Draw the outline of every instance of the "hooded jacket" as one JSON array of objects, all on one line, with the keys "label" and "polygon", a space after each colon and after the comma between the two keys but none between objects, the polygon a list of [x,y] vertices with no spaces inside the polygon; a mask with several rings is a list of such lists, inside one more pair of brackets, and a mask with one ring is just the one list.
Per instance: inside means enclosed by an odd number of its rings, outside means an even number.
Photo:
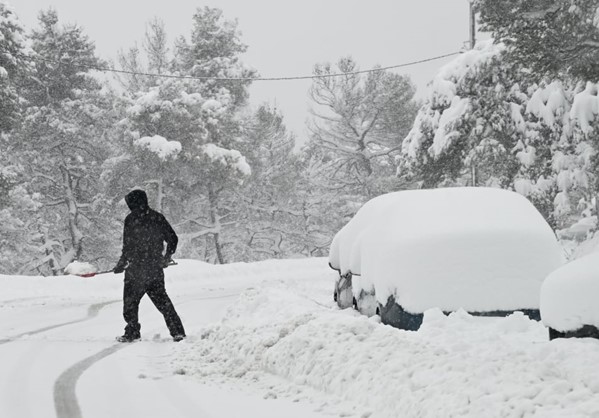
[{"label": "hooded jacket", "polygon": [[[176,233],[163,215],[149,207],[146,193],[142,190],[134,190],[125,196],[125,200],[131,212],[125,219],[124,227],[122,256],[119,262],[142,266],[143,265],[156,266],[161,264],[164,257],[170,258],[176,251],[178,240]],[[165,254],[163,255],[165,241],[167,245]]]}]

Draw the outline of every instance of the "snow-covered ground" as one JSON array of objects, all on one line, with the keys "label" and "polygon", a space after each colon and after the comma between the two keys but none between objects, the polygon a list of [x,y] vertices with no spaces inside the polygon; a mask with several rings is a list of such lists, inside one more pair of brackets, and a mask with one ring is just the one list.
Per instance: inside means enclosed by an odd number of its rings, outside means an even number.
[{"label": "snow-covered ground", "polygon": [[380,324],[376,317],[367,318],[350,309],[340,311],[332,301],[333,283],[336,273],[328,268],[325,258],[213,266],[188,260],[166,270],[167,288],[187,328],[188,339],[181,343],[171,343],[160,315],[145,298],[141,305],[142,342],[122,345],[114,343],[114,336],[122,333],[120,296],[122,275],[103,275],[85,279],[72,276],[58,278],[0,277],[0,417],[84,416],[89,417],[332,417],[410,417],[481,416],[599,417],[599,341],[590,339],[560,339],[549,342],[545,327],[517,313],[507,318],[473,318],[461,310],[447,317],[437,310],[428,310],[419,332],[402,331]]}]

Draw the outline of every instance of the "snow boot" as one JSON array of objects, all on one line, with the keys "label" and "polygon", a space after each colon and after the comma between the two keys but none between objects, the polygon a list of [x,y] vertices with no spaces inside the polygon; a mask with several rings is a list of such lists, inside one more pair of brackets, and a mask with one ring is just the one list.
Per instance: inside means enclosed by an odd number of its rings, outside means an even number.
[{"label": "snow boot", "polygon": [[139,334],[131,336],[132,335],[126,335],[126,334],[115,338],[117,341],[123,343],[129,343],[133,342],[138,341],[142,338],[141,337]]},{"label": "snow boot", "polygon": [[180,334],[173,336],[173,341],[175,342],[179,342],[186,338],[186,336],[181,334]]}]

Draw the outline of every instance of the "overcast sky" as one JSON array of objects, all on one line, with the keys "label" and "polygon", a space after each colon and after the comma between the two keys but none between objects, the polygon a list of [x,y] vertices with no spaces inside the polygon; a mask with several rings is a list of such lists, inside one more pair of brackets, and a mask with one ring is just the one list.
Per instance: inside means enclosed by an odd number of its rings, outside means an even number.
[{"label": "overcast sky", "polygon": [[[227,19],[237,19],[243,40],[249,47],[243,61],[256,68],[263,77],[310,75],[315,63],[336,62],[340,57],[351,55],[364,70],[377,65],[390,66],[459,51],[468,39],[469,0],[204,0],[9,0],[23,23],[29,28],[36,26],[38,10],[54,7],[63,23],[78,23],[94,42],[100,57],[114,60],[119,49],[129,47],[143,39],[146,23],[156,15],[163,20],[170,40],[180,35],[190,36],[193,14],[198,7],[208,6],[222,8]],[[295,81],[255,82],[250,91],[252,105],[267,102],[281,110],[288,126],[301,139],[305,138],[305,121],[308,117],[309,100],[307,96],[310,80]],[[402,69],[396,71],[409,75],[418,87],[417,97],[423,97],[427,84],[441,65],[449,60],[448,58]]]}]

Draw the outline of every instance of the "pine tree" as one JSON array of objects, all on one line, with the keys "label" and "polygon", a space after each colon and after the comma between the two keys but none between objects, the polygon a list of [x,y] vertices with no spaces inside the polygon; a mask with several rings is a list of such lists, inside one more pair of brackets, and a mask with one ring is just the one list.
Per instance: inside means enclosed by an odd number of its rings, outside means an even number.
[{"label": "pine tree", "polygon": [[[357,64],[350,58],[343,58],[337,64],[338,71],[344,75],[340,77],[318,77],[314,79],[310,93],[316,107],[313,111],[314,118],[311,128],[311,143],[322,153],[323,173],[331,183],[331,188],[342,188],[346,192],[355,193],[369,199],[385,191],[380,189],[377,180],[384,177],[392,177],[394,173],[394,157],[399,153],[400,139],[407,133],[416,112],[416,106],[413,100],[415,89],[408,78],[385,71],[375,71],[364,75],[355,73],[358,69]],[[335,71],[330,64],[315,66],[315,75],[326,76]]]},{"label": "pine tree", "polygon": [[599,185],[594,167],[598,148],[596,137],[599,110],[596,110],[597,87],[595,83],[599,80],[599,0],[514,0],[507,2],[479,0],[475,3],[480,14],[481,29],[492,33],[495,40],[507,46],[502,57],[506,64],[521,69],[520,77],[528,79],[530,87],[524,92],[527,96],[526,110],[522,112],[525,124],[523,141],[519,143],[516,150],[523,164],[518,173],[515,187],[532,199],[553,226],[563,228],[577,221],[580,216],[589,217],[596,214],[596,195]]},{"label": "pine tree", "polygon": [[[417,108],[413,98],[416,89],[407,77],[380,70],[362,74],[358,73],[357,63],[351,58],[342,58],[334,68],[331,64],[315,65],[315,77],[310,93],[314,105],[309,142],[302,151],[305,174],[303,191],[305,220],[311,233],[310,254],[322,254],[334,234],[357,210],[366,201],[380,194],[401,189],[404,185],[396,176],[396,158],[400,151],[402,138],[406,135],[413,121]],[[329,76],[337,72],[344,74],[340,76]]]},{"label": "pine tree", "polygon": [[[241,39],[241,34],[237,28],[237,20],[225,20],[222,10],[205,6],[197,10],[193,17],[193,27],[190,41],[180,36],[175,43],[175,68],[183,73],[197,77],[222,77],[249,78],[255,76],[255,71],[241,62],[240,57],[248,49]],[[249,81],[229,81],[207,80],[203,84],[200,93],[207,97],[219,96],[224,92],[231,97],[231,104],[238,109],[247,103]]]},{"label": "pine tree", "polygon": [[23,168],[15,157],[12,146],[15,133],[21,121],[21,109],[23,101],[22,83],[32,74],[33,67],[30,61],[32,52],[27,46],[27,36],[23,27],[11,7],[4,3],[0,3],[0,273],[10,273],[21,272],[26,261],[36,253],[35,241],[37,237],[35,226],[35,213],[39,205],[38,196],[30,192],[23,174]]},{"label": "pine tree", "polygon": [[419,111],[412,129],[403,142],[399,175],[412,174],[422,181],[422,187],[438,187],[444,185],[463,184],[508,187],[518,169],[518,163],[511,151],[523,134],[519,124],[526,95],[521,92],[519,82],[526,83],[525,79],[520,79],[517,70],[504,61],[502,55],[502,46],[488,43],[481,43],[473,50],[467,52],[442,68],[430,85],[431,92]]},{"label": "pine tree", "polygon": [[[240,125],[236,114],[247,99],[247,82],[226,82],[186,78],[151,78],[146,80],[125,80],[128,93],[123,102],[124,117],[120,125],[123,135],[116,147],[117,151],[107,163],[102,177],[114,192],[122,193],[133,186],[150,187],[150,192],[159,208],[165,211],[181,233],[181,255],[198,257],[223,263],[229,258],[226,253],[231,245],[226,235],[236,222],[230,218],[234,215],[234,194],[251,171],[244,157],[239,151]],[[225,21],[220,10],[205,8],[196,12],[190,42],[182,37],[177,39],[171,57],[165,43],[166,34],[159,23],[150,24],[144,46],[146,57],[133,50],[127,57],[129,65],[142,68],[144,62],[148,62],[148,68],[165,74],[191,76],[250,76],[255,74],[239,61],[239,55],[247,48],[240,41],[235,22]],[[162,141],[168,147],[178,146],[176,155],[163,158],[139,144],[152,138]]]},{"label": "pine tree", "polygon": [[103,139],[110,124],[110,99],[97,81],[93,79],[85,69],[102,63],[95,57],[93,44],[76,25],[60,26],[56,12],[51,10],[40,13],[40,27],[31,34],[36,72],[24,90],[27,106],[23,123],[10,145],[24,167],[31,189],[41,195],[41,203],[38,228],[42,250],[37,262],[32,261],[33,268],[57,274],[72,260],[84,257],[102,257],[93,247],[96,232],[105,229],[95,221],[95,206],[99,197],[97,180],[100,166],[109,153]]},{"label": "pine tree", "polygon": [[288,132],[282,114],[266,105],[262,105],[246,121],[242,136],[241,149],[252,169],[252,173],[240,193],[244,204],[240,205],[243,210],[239,224],[241,235],[236,246],[238,254],[244,254],[246,260],[269,258],[280,258],[294,254],[300,254],[303,248],[305,239],[305,231],[301,226],[301,209],[298,197],[298,179],[300,175],[299,157],[294,153],[295,141],[294,136]]},{"label": "pine tree", "polygon": [[468,185],[502,187],[514,190],[529,198],[554,229],[569,226],[581,213],[581,204],[587,208],[591,199],[589,186],[594,177],[590,166],[589,141],[575,129],[577,123],[573,114],[574,87],[557,81],[534,83],[529,72],[512,62],[501,44],[484,43],[444,66],[431,84],[431,94],[420,110],[413,128],[404,141],[400,173],[412,175],[422,180],[423,187],[437,187],[447,185]]},{"label": "pine tree", "polygon": [[20,118],[20,84],[25,78],[27,73],[32,70],[29,58],[31,51],[27,48],[25,40],[26,38],[24,28],[18,19],[11,7],[5,3],[0,3],[0,133],[10,131],[18,122]]},{"label": "pine tree", "polygon": [[37,255],[38,247],[35,240],[39,240],[39,233],[36,227],[36,213],[40,205],[39,196],[31,193],[27,190],[27,182],[23,179],[21,166],[11,165],[8,158],[4,157],[2,166],[0,168],[0,274],[22,273],[27,271],[27,260]]},{"label": "pine tree", "polygon": [[599,17],[597,13],[599,6],[599,0],[513,0],[509,1],[477,0],[477,8],[480,12],[481,30],[492,33],[495,39],[505,42],[510,61],[525,65],[538,75],[552,78],[567,75],[577,79],[599,82]]}]

